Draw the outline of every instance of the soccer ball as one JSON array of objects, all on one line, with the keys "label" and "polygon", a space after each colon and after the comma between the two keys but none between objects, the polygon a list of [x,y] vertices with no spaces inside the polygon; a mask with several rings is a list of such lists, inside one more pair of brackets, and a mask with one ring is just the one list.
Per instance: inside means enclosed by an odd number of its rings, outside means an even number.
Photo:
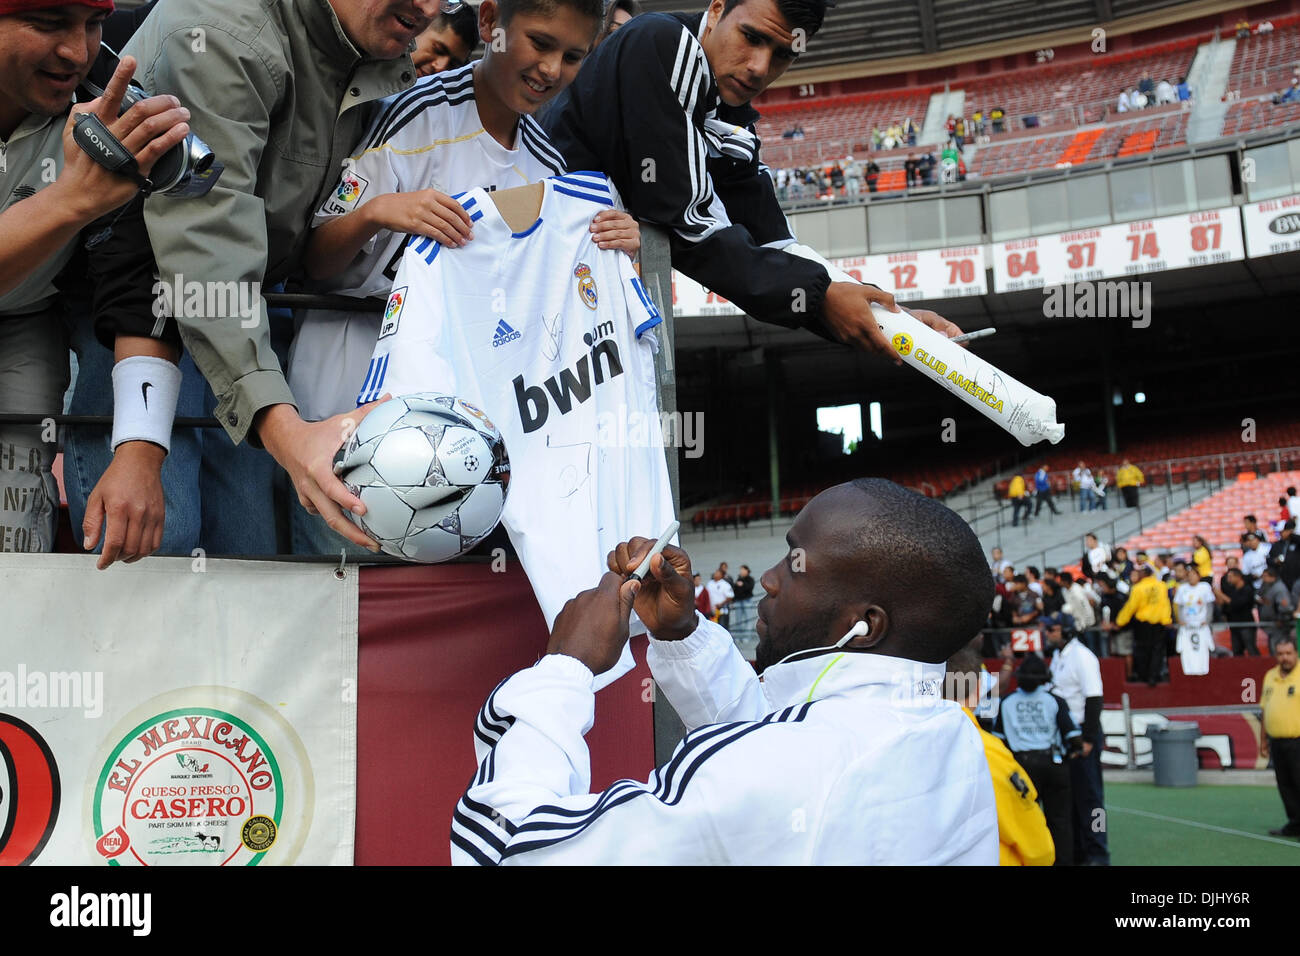
[{"label": "soccer ball", "polygon": [[457,397],[436,393],[418,393],[390,399],[367,414],[335,458],[334,472],[365,505],[367,514],[347,516],[387,553],[413,562],[430,563],[448,560],[469,551],[497,526],[505,504],[511,469],[501,434],[481,410]]}]

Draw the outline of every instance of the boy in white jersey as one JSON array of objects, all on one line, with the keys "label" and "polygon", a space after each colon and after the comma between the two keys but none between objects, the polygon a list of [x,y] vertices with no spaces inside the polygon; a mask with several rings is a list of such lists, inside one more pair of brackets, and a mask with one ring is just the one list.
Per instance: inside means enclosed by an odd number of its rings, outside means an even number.
[{"label": "boy in white jersey", "polygon": [[1176,648],[1180,654],[1184,675],[1195,676],[1208,674],[1212,637],[1208,626],[1215,601],[1215,596],[1210,586],[1202,580],[1195,564],[1186,567],[1186,580],[1175,590],[1174,601],[1179,625]]},{"label": "boy in white jersey", "polygon": [[[573,81],[601,25],[601,0],[483,0],[478,12],[479,34],[487,46],[482,59],[466,67],[425,78],[390,101],[347,162],[334,195],[318,210],[304,263],[308,276],[321,281],[316,290],[355,296],[388,296],[407,235],[425,236],[445,245],[458,246],[472,240],[472,221],[452,195],[478,186],[490,190],[525,185],[565,171],[562,159],[530,115]],[[379,329],[379,314],[310,310],[303,313],[290,358],[289,380],[304,420],[320,420],[354,408],[357,383],[363,380]],[[596,245],[636,253],[640,231],[627,213],[610,208],[594,216],[591,229]],[[311,521],[305,531],[312,544],[295,531],[295,551],[333,550],[335,535],[325,535],[323,522]]]}]

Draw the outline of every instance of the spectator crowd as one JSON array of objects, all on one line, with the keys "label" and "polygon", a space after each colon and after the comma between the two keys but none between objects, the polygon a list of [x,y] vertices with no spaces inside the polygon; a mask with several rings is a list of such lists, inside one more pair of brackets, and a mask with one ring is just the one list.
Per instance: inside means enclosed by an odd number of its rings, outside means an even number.
[{"label": "spectator crowd", "polygon": [[[1004,653],[1009,641],[1007,629],[1060,627],[1078,637],[1096,656],[1124,658],[1127,679],[1154,686],[1168,679],[1168,658],[1180,655],[1184,675],[1206,675],[1212,656],[1260,655],[1259,631],[1264,632],[1271,655],[1281,640],[1295,636],[1300,605],[1300,539],[1295,533],[1300,506],[1296,488],[1289,487],[1276,521],[1260,523],[1254,514],[1244,516],[1238,547],[1229,549],[1222,574],[1214,576],[1214,547],[1201,535],[1193,535],[1185,552],[1138,551],[1131,556],[1124,546],[1111,547],[1088,533],[1077,573],[1029,565],[1017,570],[996,547],[991,554],[995,591],[983,650],[988,658]],[[1231,631],[1231,651],[1215,644],[1214,626]],[[1095,490],[1081,483],[1081,509]]]}]

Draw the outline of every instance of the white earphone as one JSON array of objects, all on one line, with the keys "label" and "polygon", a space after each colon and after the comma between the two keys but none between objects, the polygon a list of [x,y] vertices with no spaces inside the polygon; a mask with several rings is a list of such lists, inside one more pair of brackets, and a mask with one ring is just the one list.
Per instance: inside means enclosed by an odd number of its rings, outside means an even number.
[{"label": "white earphone", "polygon": [[839,649],[856,637],[870,635],[870,625],[865,621],[858,621],[846,634],[833,645],[826,647],[809,648],[799,651],[793,652],[780,660],[775,666],[785,663],[793,658]]},{"label": "white earphone", "polygon": [[869,624],[865,621],[859,621],[833,646],[836,648],[841,648],[851,640],[856,637],[869,635],[870,631]]}]

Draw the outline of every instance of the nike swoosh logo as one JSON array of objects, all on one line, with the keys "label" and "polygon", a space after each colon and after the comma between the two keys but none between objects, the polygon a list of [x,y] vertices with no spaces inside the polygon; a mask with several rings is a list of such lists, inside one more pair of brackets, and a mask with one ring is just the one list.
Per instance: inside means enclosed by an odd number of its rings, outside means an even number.
[{"label": "nike swoosh logo", "polygon": [[152,387],[152,383],[144,382],[141,387],[142,391],[142,394],[144,401],[146,411],[148,407],[147,402],[147,390]]}]

